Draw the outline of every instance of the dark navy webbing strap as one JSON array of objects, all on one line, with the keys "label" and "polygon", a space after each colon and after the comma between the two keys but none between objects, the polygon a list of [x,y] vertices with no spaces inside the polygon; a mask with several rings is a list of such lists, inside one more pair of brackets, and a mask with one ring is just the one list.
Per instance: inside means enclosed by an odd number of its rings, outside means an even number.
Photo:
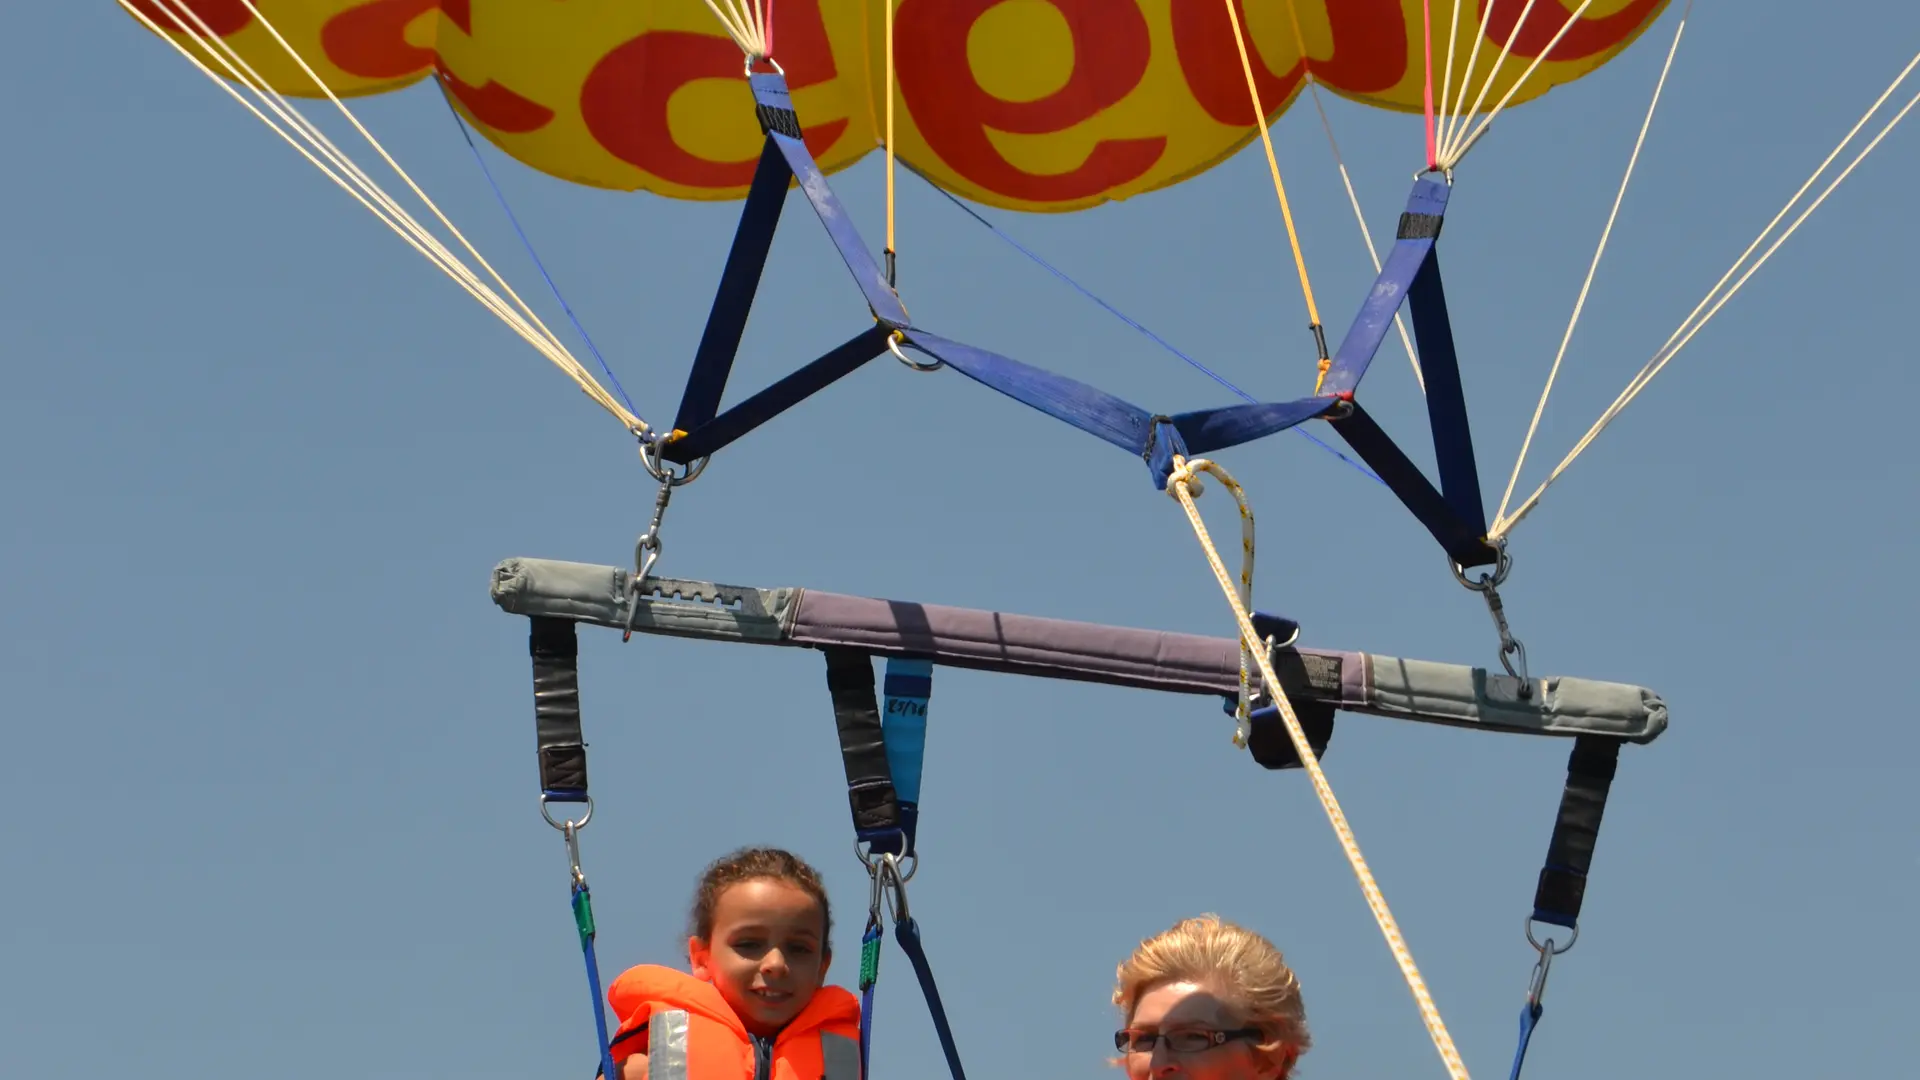
[{"label": "dark navy webbing strap", "polygon": [[662,446],[662,458],[686,465],[720,450],[886,352],[887,328],[873,327],[861,333],[705,423],[685,431],[689,433]]},{"label": "dark navy webbing strap", "polygon": [[1332,427],[1383,481],[1456,563],[1464,569],[1497,562],[1498,553],[1484,538],[1484,530],[1476,530],[1455,513],[1445,498],[1357,401],[1329,419]]},{"label": "dark navy webbing strap", "polygon": [[1616,774],[1622,739],[1581,734],[1575,738],[1568,762],[1566,783],[1550,841],[1549,850],[1538,879],[1528,935],[1540,955],[1521,1014],[1519,1039],[1509,1080],[1518,1080],[1533,1034],[1544,1011],[1542,996],[1554,955],[1572,946],[1558,946],[1550,936],[1543,944],[1534,940],[1531,923],[1536,922],[1565,927],[1576,937],[1585,888],[1612,780]]},{"label": "dark navy webbing strap", "polygon": [[[888,333],[907,324],[908,316],[808,148],[783,75],[759,72],[749,76],[757,117],[766,139],[673,427],[682,434],[661,444],[661,457],[676,464],[689,464],[732,443],[884,352]],[[719,409],[786,200],[789,184],[796,181],[867,301],[876,325],[726,412]]]},{"label": "dark navy webbing strap", "polygon": [[874,854],[903,852],[906,841],[896,792],[892,778],[877,696],[871,656],[863,651],[840,647],[824,648],[828,683],[847,783],[848,798],[857,840],[870,845]]},{"label": "dark navy webbing strap", "polygon": [[540,787],[544,802],[585,803],[588,794],[586,747],[583,739],[577,663],[578,647],[575,626],[571,620],[543,617],[530,618],[529,648],[532,661]]},{"label": "dark navy webbing strap", "polygon": [[1612,780],[1616,772],[1622,740],[1600,736],[1584,735],[1576,737],[1568,760],[1567,779],[1546,858],[1538,879],[1532,919],[1575,930],[1584,898],[1584,892]]},{"label": "dark navy webbing strap", "polygon": [[964,1080],[964,1072],[951,1028],[926,956],[917,921],[909,916],[895,923],[895,937],[913,966],[929,1010],[952,1080]]},{"label": "dark navy webbing strap", "polygon": [[1499,554],[1485,539],[1487,529],[1460,373],[1435,247],[1443,224],[1450,189],[1443,182],[1422,178],[1414,184],[1392,248],[1369,294],[1336,353],[1320,392],[1350,402],[1404,303],[1410,307],[1441,484],[1438,491],[1383,431],[1355,405],[1353,414],[1332,416],[1334,427],[1463,568],[1494,564]]},{"label": "dark navy webbing strap", "polygon": [[783,209],[792,172],[770,138],[765,144],[736,229],[735,235],[688,378],[673,428],[691,433],[715,418],[732,370]]}]

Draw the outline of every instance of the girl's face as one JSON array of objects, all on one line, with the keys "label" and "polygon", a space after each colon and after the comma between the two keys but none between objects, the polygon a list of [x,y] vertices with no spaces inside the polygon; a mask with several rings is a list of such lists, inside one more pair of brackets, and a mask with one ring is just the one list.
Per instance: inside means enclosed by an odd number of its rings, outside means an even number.
[{"label": "girl's face", "polygon": [[689,958],[693,976],[713,983],[750,1032],[764,1036],[775,1034],[800,1013],[823,983],[830,955],[823,937],[825,918],[819,902],[806,891],[782,880],[756,879],[729,886],[715,902],[710,940],[689,939]]},{"label": "girl's face", "polygon": [[1173,982],[1153,988],[1140,996],[1126,1030],[1129,1045],[1122,1049],[1129,1080],[1277,1080],[1284,1071],[1256,1047],[1260,1037],[1237,1011],[1199,983]]}]

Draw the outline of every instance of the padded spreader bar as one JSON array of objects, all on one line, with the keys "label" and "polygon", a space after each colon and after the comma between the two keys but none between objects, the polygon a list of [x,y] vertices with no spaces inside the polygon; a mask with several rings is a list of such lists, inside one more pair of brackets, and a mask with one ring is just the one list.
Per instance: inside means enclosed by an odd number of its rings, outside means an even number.
[{"label": "padded spreader bar", "polygon": [[[707,640],[821,648],[848,647],[879,655],[916,656],[945,666],[1210,696],[1238,694],[1238,646],[1235,640],[908,602],[863,598],[791,587],[764,589],[658,577],[647,580],[630,622],[634,631]],[[1376,716],[1513,733],[1556,736],[1603,735],[1638,743],[1651,742],[1668,726],[1667,706],[1653,691],[1636,686],[1566,677],[1535,677],[1532,696],[1522,698],[1517,679],[1478,668],[1354,652],[1288,648],[1275,650],[1275,669],[1299,672],[1286,688],[1292,697]],[[521,616],[565,618],[615,628],[627,625],[627,570],[618,567],[516,557],[498,565],[492,577],[492,598],[504,611]]]}]

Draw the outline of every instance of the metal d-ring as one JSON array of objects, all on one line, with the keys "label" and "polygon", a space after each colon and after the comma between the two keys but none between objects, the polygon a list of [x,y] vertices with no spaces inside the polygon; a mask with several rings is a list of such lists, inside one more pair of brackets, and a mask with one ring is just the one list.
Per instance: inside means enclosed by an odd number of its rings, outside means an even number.
[{"label": "metal d-ring", "polygon": [[1466,576],[1464,569],[1458,561],[1449,558],[1448,562],[1453,575],[1461,585],[1475,592],[1486,592],[1489,587],[1496,588],[1505,582],[1512,565],[1512,558],[1503,539],[1494,542],[1497,552],[1496,568],[1492,574],[1482,573],[1476,581],[1469,580]]},{"label": "metal d-ring", "polygon": [[1566,953],[1577,943],[1579,932],[1577,923],[1569,928],[1572,935],[1564,946],[1558,946],[1552,937],[1548,937],[1544,944],[1536,939],[1533,927],[1534,920],[1530,915],[1525,921],[1525,933],[1528,943],[1543,955],[1557,955]]},{"label": "metal d-ring", "polygon": [[543,794],[540,800],[540,808],[543,819],[551,826],[564,834],[571,834],[585,827],[593,815],[594,804],[591,795],[585,798],[586,814],[578,820],[569,819],[558,821],[552,816],[548,808],[550,796]]},{"label": "metal d-ring", "polygon": [[923,372],[936,371],[945,366],[945,362],[937,358],[930,364],[921,363],[907,357],[899,346],[905,339],[904,333],[896,329],[887,338],[887,348],[898,360],[912,370]]},{"label": "metal d-ring", "polygon": [[684,466],[682,472],[676,475],[666,466],[661,456],[662,439],[641,442],[639,451],[643,466],[652,477],[661,483],[676,487],[691,483],[702,474],[710,459],[710,454]]}]

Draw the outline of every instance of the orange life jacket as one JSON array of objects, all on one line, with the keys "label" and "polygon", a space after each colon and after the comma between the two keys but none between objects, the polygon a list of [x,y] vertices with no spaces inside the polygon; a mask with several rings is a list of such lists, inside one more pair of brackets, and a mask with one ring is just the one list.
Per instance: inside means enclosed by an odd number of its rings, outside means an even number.
[{"label": "orange life jacket", "polygon": [[851,993],[837,986],[823,986],[795,1018],[771,1040],[753,1038],[715,986],[683,972],[663,966],[643,965],[625,970],[608,988],[608,999],[619,1025],[611,1041],[616,1072],[627,1057],[643,1050],[647,1053],[649,1080],[861,1080],[859,1049],[859,1002]]}]

